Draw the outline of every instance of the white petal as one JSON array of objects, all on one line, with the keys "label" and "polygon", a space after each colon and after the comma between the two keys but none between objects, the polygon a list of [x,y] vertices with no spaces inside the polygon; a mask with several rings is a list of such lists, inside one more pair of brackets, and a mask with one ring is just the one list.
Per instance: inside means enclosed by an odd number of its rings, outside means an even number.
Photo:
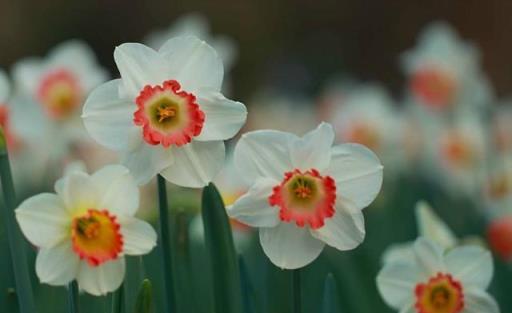
[{"label": "white petal", "polygon": [[348,201],[341,200],[336,202],[336,212],[332,218],[325,219],[325,225],[318,229],[312,229],[311,232],[313,236],[331,246],[341,251],[354,249],[363,241],[365,236],[364,217],[360,209]]},{"label": "white petal", "polygon": [[201,141],[224,140],[230,139],[237,134],[246,121],[247,109],[242,103],[227,99],[220,92],[201,92],[198,98],[198,102],[202,111],[205,113],[205,122],[200,135],[194,139]]},{"label": "white petal", "polygon": [[160,85],[166,80],[174,78],[168,76],[166,63],[160,54],[154,50],[144,45],[136,43],[125,43],[115,48],[114,55],[114,59],[121,75],[124,88],[128,95],[135,99],[146,85]]},{"label": "white petal", "polygon": [[39,251],[36,261],[36,272],[40,282],[55,286],[59,286],[68,284],[71,281],[75,279],[79,268],[80,258],[73,251],[70,240],[67,240],[62,243],[52,248],[44,248]]},{"label": "white petal", "polygon": [[436,215],[427,203],[423,202],[419,202],[416,206],[416,218],[420,237],[421,236],[426,237],[436,242],[446,249],[454,247],[456,245],[457,241],[456,237],[446,224]]},{"label": "white petal", "polygon": [[308,170],[314,168],[320,171],[328,168],[331,157],[331,150],[334,139],[334,131],[332,125],[325,123],[321,123],[317,128],[304,135],[302,138],[293,142],[290,153],[293,165],[297,168],[303,170]]},{"label": "white petal", "polygon": [[488,287],[492,279],[493,273],[493,262],[491,254],[486,250],[478,246],[461,246],[452,250],[446,255],[445,260],[448,270],[451,274],[462,282],[464,286],[471,285],[484,289]]},{"label": "white petal", "polygon": [[0,104],[6,102],[9,96],[10,90],[9,82],[7,76],[3,70],[0,70]]},{"label": "white petal", "polygon": [[56,191],[63,201],[66,209],[71,213],[85,209],[96,208],[99,199],[99,195],[95,187],[91,182],[90,177],[87,173],[76,171],[78,172],[72,172],[68,175],[62,178],[62,181],[56,184]]},{"label": "white petal", "polygon": [[268,199],[272,192],[273,187],[279,184],[279,182],[271,179],[258,179],[252,187],[231,206],[227,208],[228,215],[248,225],[255,227],[276,227],[280,221],[278,208],[270,205]]},{"label": "white petal", "polygon": [[91,177],[91,183],[96,189],[99,195],[99,201],[97,205],[99,209],[106,209],[114,213],[123,214],[131,216],[135,214],[139,206],[139,189],[134,179],[127,168],[121,165],[108,165],[94,173]]},{"label": "white petal", "polygon": [[188,36],[176,37],[169,40],[159,49],[159,53],[164,57],[168,65],[170,78],[175,79],[181,84],[183,90],[189,92],[196,93],[201,89],[210,89],[216,91],[220,91],[224,72],[223,69],[222,61],[218,56],[214,49],[205,42],[195,37]]},{"label": "white petal", "polygon": [[500,311],[498,304],[495,299],[483,290],[473,288],[468,290],[464,290],[464,303],[465,307],[462,313],[499,313]]},{"label": "white petal", "polygon": [[357,144],[344,144],[333,147],[331,163],[327,172],[336,180],[337,189],[341,195],[355,203],[357,207],[362,208],[367,207],[375,198],[381,189],[383,177],[383,167],[375,154],[364,146]]},{"label": "white petal", "polygon": [[137,108],[134,102],[127,99],[121,99],[119,96],[119,86],[122,80],[118,79],[108,82],[98,87],[91,92],[84,105],[82,117],[85,127],[91,136],[99,143],[111,149],[119,151],[124,151],[133,149],[142,139],[142,130],[133,123],[133,115]]},{"label": "white petal", "polygon": [[408,243],[394,244],[387,248],[382,255],[382,261],[384,264],[392,262],[401,261],[415,262],[415,257],[413,247],[413,243],[407,242]]},{"label": "white petal", "polygon": [[259,178],[271,178],[278,181],[283,181],[285,173],[294,169],[290,156],[290,146],[293,141],[298,139],[295,135],[285,132],[269,130],[262,130],[247,133],[243,135],[237,144],[234,153],[234,159],[235,165],[242,174],[242,178],[248,183],[252,183]]},{"label": "white petal", "polygon": [[225,160],[225,151],[224,142],[220,141],[203,142],[193,141],[181,147],[173,149],[174,159],[174,163],[162,171],[161,174],[164,178],[173,183],[185,187],[198,188],[203,187],[210,183],[213,179],[221,170]]},{"label": "white petal", "polygon": [[12,72],[13,77],[16,87],[20,89],[19,91],[26,95],[30,97],[35,97],[36,89],[38,88],[40,77],[42,74],[43,68],[41,59],[37,58],[26,58],[14,64]]},{"label": "white petal", "polygon": [[379,273],[377,277],[377,286],[380,293],[386,303],[390,306],[396,309],[400,309],[411,303],[414,299],[414,292],[416,285],[422,280],[414,263],[408,262],[393,262],[391,263],[387,263]]},{"label": "white petal", "polygon": [[445,271],[445,266],[443,260],[443,251],[441,247],[430,240],[429,240],[420,236],[415,242],[413,246],[416,261],[422,272],[426,277],[430,277],[436,273]]},{"label": "white petal", "polygon": [[152,146],[144,142],[139,145],[138,148],[130,152],[124,154],[121,159],[121,163],[127,167],[130,171],[138,185],[145,185],[160,172],[166,168],[174,162],[173,152],[174,148],[165,148],[159,145]]},{"label": "white petal", "polygon": [[22,231],[26,238],[35,246],[43,248],[50,248],[61,242],[69,236],[69,229],[71,222],[71,217],[64,207],[64,203],[55,194],[44,193],[32,197],[24,201],[16,210],[16,217]]},{"label": "white petal", "polygon": [[100,296],[114,291],[120,287],[124,279],[125,271],[125,258],[120,258],[113,261],[109,261],[98,266],[90,266],[87,262],[81,261],[77,279],[80,288],[91,295]]},{"label": "white petal", "polygon": [[123,252],[128,255],[141,255],[149,253],[156,245],[157,235],[152,226],[148,223],[139,219],[127,216],[119,216],[119,220],[121,224],[121,231],[123,238]]},{"label": "white petal", "polygon": [[399,312],[400,313],[415,313],[417,312],[415,306],[415,302],[411,302],[403,307]]},{"label": "white petal", "polygon": [[265,253],[272,263],[281,268],[286,269],[295,269],[303,267],[315,260],[319,256],[322,251],[324,246],[323,242],[312,237],[307,227],[301,228],[297,227],[294,223],[281,223],[277,226],[272,228],[261,228],[259,233],[260,235],[260,242]]}]

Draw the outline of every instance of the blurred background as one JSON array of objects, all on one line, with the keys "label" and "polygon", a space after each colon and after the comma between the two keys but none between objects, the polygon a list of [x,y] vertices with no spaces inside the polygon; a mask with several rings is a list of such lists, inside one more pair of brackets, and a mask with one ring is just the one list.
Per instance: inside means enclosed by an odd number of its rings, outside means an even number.
[{"label": "blurred background", "polygon": [[466,39],[474,42],[482,50],[482,63],[499,95],[507,95],[512,89],[512,63],[506,61],[512,56],[512,43],[510,39],[512,3],[505,0],[489,0],[484,3],[476,0],[434,1],[407,0],[385,1],[341,1],[331,0],[309,1],[299,0],[179,1],[71,1],[59,0],[29,1],[1,0],[0,5],[0,67],[8,67],[21,57],[43,55],[53,46],[67,39],[80,38],[88,42],[97,53],[100,63],[116,73],[112,57],[113,47],[124,42],[139,42],[151,31],[169,26],[176,18],[191,12],[200,12],[208,18],[213,33],[228,35],[236,41],[239,49],[238,60],[232,72],[235,98],[244,100],[262,86],[275,86],[306,94],[317,94],[323,83],[333,75],[345,72],[363,80],[380,81],[396,94],[400,93],[405,79],[399,68],[397,56],[413,44],[422,27],[435,20],[446,20]]},{"label": "blurred background", "polygon": [[[338,142],[360,142],[375,151],[385,165],[385,181],[381,194],[365,212],[367,236],[361,247],[347,253],[327,248],[319,259],[304,270],[304,312],[316,312],[322,300],[323,283],[327,273],[332,272],[339,286],[340,303],[344,313],[394,312],[384,304],[375,286],[375,277],[382,265],[389,247],[412,241],[421,233],[421,219],[415,215],[417,201],[425,200],[444,222],[434,227],[451,228],[458,242],[469,242],[492,248],[495,258],[496,272],[491,289],[503,312],[512,312],[512,300],[509,295],[512,278],[512,106],[508,98],[512,91],[512,1],[423,1],[415,0],[377,1],[300,0],[134,1],[12,1],[0,0],[0,67],[8,73],[11,81],[11,94],[7,102],[14,113],[11,123],[14,133],[25,125],[15,117],[21,88],[13,66],[24,58],[48,56],[54,47],[71,39],[81,39],[88,44],[111,77],[119,76],[112,55],[115,46],[125,42],[144,42],[156,47],[167,37],[189,32],[196,34],[213,45],[222,57],[226,68],[225,94],[248,105],[249,119],[244,131],[265,128],[274,128],[302,134],[324,120],[334,124]],[[180,301],[183,312],[209,312],[212,296],[199,212],[200,192],[173,187],[171,200]],[[72,161],[81,160],[92,170],[115,160],[115,156],[92,142],[67,138],[63,146],[55,136],[49,141],[40,141],[36,151],[29,149],[28,158],[11,146],[13,165],[22,198],[41,191],[51,191],[53,183]],[[233,221],[232,226],[238,251],[247,263],[250,280],[251,300],[257,313],[280,313],[290,311],[289,272],[277,269],[267,260],[260,248],[256,231]],[[162,302],[158,249],[149,255],[130,261],[125,293],[134,295],[141,277],[148,276],[154,281],[158,309]],[[41,312],[65,312],[65,289],[39,285],[33,274]],[[228,165],[216,182],[228,204],[245,191],[236,176],[244,175]],[[154,183],[144,187],[143,217],[155,222]],[[96,298],[84,296],[86,312],[107,312],[112,297]],[[59,150],[58,155],[43,156],[49,160],[36,169],[26,166],[45,150]],[[10,268],[9,259],[4,257],[6,241],[0,226],[0,268]],[[0,293],[0,306],[16,312],[13,294]],[[9,288],[9,273],[0,273],[0,287]],[[55,130],[63,132],[61,123]]]}]

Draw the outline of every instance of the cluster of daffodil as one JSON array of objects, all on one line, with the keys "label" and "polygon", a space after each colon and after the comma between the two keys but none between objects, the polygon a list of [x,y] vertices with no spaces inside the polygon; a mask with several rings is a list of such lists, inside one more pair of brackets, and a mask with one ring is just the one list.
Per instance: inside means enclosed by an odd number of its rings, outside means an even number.
[{"label": "cluster of daffodil", "polygon": [[[221,255],[212,262],[217,289],[213,292],[216,313],[240,313],[242,299],[226,300],[217,290],[250,285],[241,260],[240,272],[221,271],[223,264],[238,264],[230,235],[220,240],[214,227],[228,228],[228,215],[233,230],[258,229],[261,249],[275,267],[293,271],[293,313],[301,313],[301,287],[299,271],[317,259],[327,245],[338,252],[355,249],[366,239],[364,211],[377,197],[383,184],[384,163],[391,182],[413,167],[450,193],[469,198],[490,221],[489,236],[491,245],[504,259],[512,259],[512,168],[509,161],[512,150],[512,111],[493,110],[491,89],[480,69],[477,50],[458,38],[448,26],[438,23],[430,26],[421,37],[417,48],[403,55],[403,66],[409,82],[402,107],[396,108],[391,97],[380,85],[337,82],[325,89],[319,112],[293,108],[302,104],[283,97],[263,95],[256,97],[252,113],[240,102],[227,98],[230,88],[224,81],[224,70],[232,67],[235,50],[232,42],[225,38],[210,38],[204,20],[193,15],[169,30],[149,36],[145,44],[128,42],[115,47],[113,57],[121,78],[107,81],[108,75],[96,62],[93,52],[81,41],[71,41],[54,48],[45,59],[28,58],[17,63],[12,69],[13,89],[0,71],[0,119],[4,143],[11,156],[16,187],[39,190],[43,181],[56,181],[52,192],[37,193],[16,206],[5,150],[0,165],[7,216],[14,213],[20,230],[37,253],[35,271],[40,282],[53,286],[68,286],[70,293],[70,312],[77,312],[74,287],[95,297],[115,292],[132,273],[127,268],[126,258],[148,254],[160,245],[162,260],[160,271],[166,300],[165,313],[175,313],[175,282],[173,242],[169,236],[169,225],[166,181],[183,188],[204,188],[203,214],[190,224],[191,234],[210,243],[210,256]],[[498,303],[486,292],[493,275],[493,259],[480,240],[459,240],[423,201],[416,207],[419,235],[415,242],[391,246],[382,256],[382,268],[376,279],[377,290],[388,305],[401,313],[499,313]],[[20,313],[33,313],[33,306],[27,282],[22,253],[16,253],[16,230],[8,225]],[[158,235],[151,224],[136,217],[142,201],[141,192],[157,180],[160,210]],[[80,166],[70,166],[58,180],[59,167],[79,158],[97,170],[90,174]],[[235,143],[232,153],[226,153],[225,141],[236,137],[247,121],[247,131]],[[219,185],[227,208],[215,198],[213,181]],[[281,130],[261,129],[272,119],[277,119]],[[497,159],[498,168],[489,168],[490,155]]]}]

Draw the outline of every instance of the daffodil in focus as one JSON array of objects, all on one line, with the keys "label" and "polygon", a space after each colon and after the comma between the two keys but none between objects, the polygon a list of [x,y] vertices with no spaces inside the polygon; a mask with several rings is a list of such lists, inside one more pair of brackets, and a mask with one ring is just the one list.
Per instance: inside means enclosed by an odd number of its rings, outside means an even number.
[{"label": "daffodil in focus", "polygon": [[102,145],[121,153],[123,164],[129,168],[139,184],[145,184],[158,174],[178,185],[188,187],[202,187],[208,184],[220,170],[224,164],[225,154],[224,140],[233,137],[245,122],[247,110],[242,103],[227,99],[220,92],[223,76],[223,65],[215,50],[206,43],[194,37],[178,37],[169,40],[157,51],[139,43],[126,43],[117,47],[114,52],[114,58],[121,75],[121,79],[114,80],[100,86],[91,93],[85,105],[82,116],[86,127],[92,137]]},{"label": "daffodil in focus", "polygon": [[415,243],[413,248],[414,258],[394,261],[385,264],[377,277],[378,290],[386,303],[397,311],[409,313],[500,313],[497,302],[486,291],[492,279],[493,273],[493,262],[490,252],[478,246],[470,246],[458,247],[448,251],[430,240],[420,237]]},{"label": "daffodil in focus", "polygon": [[362,145],[354,144],[344,144],[333,147],[334,131],[330,124],[322,123],[314,130],[301,137],[285,132],[267,130],[251,132],[243,135],[236,147],[234,153],[235,164],[245,181],[251,185],[250,190],[228,208],[228,214],[248,225],[259,228],[260,241],[265,253],[276,266],[288,269],[301,268],[316,259],[326,244],[340,250],[352,250],[363,241],[365,235],[364,220],[362,210],[372,202],[380,191],[383,175],[383,168],[377,156]]},{"label": "daffodil in focus", "polygon": [[45,193],[34,196],[24,201],[16,210],[16,217],[22,231],[28,240],[39,249],[36,261],[36,272],[41,282],[56,286],[65,285],[76,279],[81,289],[93,295],[102,295],[115,290],[121,285],[125,274],[125,255],[141,255],[149,253],[156,244],[156,233],[149,224],[134,217],[139,205],[139,190],[128,170],[124,167],[117,165],[109,165],[91,175],[77,169],[71,170],[55,184],[56,194]]}]

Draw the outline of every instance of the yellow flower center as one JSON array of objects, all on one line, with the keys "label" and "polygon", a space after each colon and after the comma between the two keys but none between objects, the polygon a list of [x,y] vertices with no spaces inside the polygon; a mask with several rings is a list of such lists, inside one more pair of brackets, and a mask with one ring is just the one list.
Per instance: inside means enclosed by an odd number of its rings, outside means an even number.
[{"label": "yellow flower center", "polygon": [[120,226],[117,222],[115,217],[105,210],[101,211],[94,209],[89,209],[86,213],[74,219],[71,228],[71,233],[74,252],[80,256],[80,258],[85,260],[92,266],[97,266],[107,261],[116,259],[122,251],[123,247],[123,239],[120,230]]},{"label": "yellow flower center", "polygon": [[416,309],[418,313],[458,313],[462,311],[464,307],[464,299],[462,286],[459,281],[454,280],[450,274],[445,274],[439,273],[433,277],[426,283],[421,283],[416,286]]}]

